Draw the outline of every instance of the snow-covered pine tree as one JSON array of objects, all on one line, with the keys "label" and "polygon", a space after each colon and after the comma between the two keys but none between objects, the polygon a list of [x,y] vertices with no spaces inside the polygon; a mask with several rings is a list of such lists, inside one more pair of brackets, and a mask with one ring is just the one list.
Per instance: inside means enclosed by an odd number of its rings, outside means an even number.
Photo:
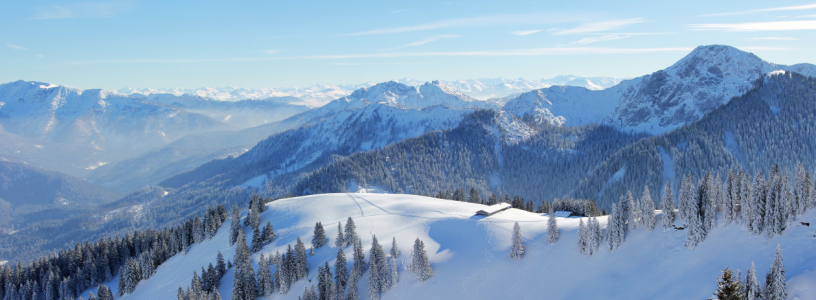
[{"label": "snow-covered pine tree", "polygon": [[433,276],[433,271],[430,265],[429,260],[425,251],[424,247],[424,243],[418,238],[417,238],[414,245],[412,262],[411,269],[415,274],[419,280],[419,281],[423,282],[427,280]]},{"label": "snow-covered pine tree", "polygon": [[391,277],[391,284],[392,286],[397,284],[399,280],[399,277],[397,263],[396,257],[391,256],[390,263],[391,271],[390,273]]},{"label": "snow-covered pine tree", "polygon": [[786,280],[785,269],[780,245],[778,245],[776,250],[775,257],[770,269],[766,275],[764,291],[762,300],[783,300],[787,298],[786,286],[785,282]]},{"label": "snow-covered pine tree", "polygon": [[265,244],[264,240],[258,227],[254,227],[253,231],[252,240],[251,252],[254,253],[260,251],[261,249]]},{"label": "snow-covered pine tree", "polygon": [[198,300],[202,298],[204,290],[203,290],[202,286],[201,281],[196,271],[194,271],[193,277],[191,283],[190,290],[190,294],[187,296],[192,300]]},{"label": "snow-covered pine tree", "polygon": [[793,190],[793,200],[790,204],[792,209],[797,216],[803,213],[807,207],[807,203],[805,195],[805,187],[809,186],[809,182],[805,182],[805,167],[799,162],[796,168],[794,177]]},{"label": "snow-covered pine tree", "polygon": [[196,214],[194,218],[193,225],[193,238],[195,242],[195,243],[199,243],[203,241],[205,237],[204,232],[205,231],[204,226],[198,215]]},{"label": "snow-covered pine tree", "polygon": [[276,235],[270,221],[267,221],[267,222],[262,231],[262,235],[264,243],[265,244],[271,243],[274,239]]},{"label": "snow-covered pine tree", "polygon": [[[695,200],[688,204],[688,212],[687,239],[685,246],[689,249],[694,249],[698,244],[704,240],[706,234],[699,206],[702,201],[699,201],[695,199]],[[705,181],[701,180],[701,186],[705,186]],[[702,199],[706,199],[704,191]],[[697,192],[692,194],[698,194]]]},{"label": "snow-covered pine tree", "polygon": [[671,188],[671,185],[669,181],[667,181],[664,186],[663,191],[663,195],[661,199],[661,203],[660,208],[662,212],[662,227],[665,229],[673,228],[674,221],[675,217],[674,205],[674,201]]},{"label": "snow-covered pine tree", "polygon": [[621,219],[617,204],[613,203],[610,213],[608,217],[607,234],[608,250],[611,251],[616,250],[622,243],[621,237],[621,233],[623,230],[621,227],[625,225],[619,223],[620,218]]},{"label": "snow-covered pine tree", "polygon": [[697,208],[699,209],[698,214],[699,218],[702,223],[702,239],[704,239],[708,232],[714,228],[716,224],[715,213],[716,189],[713,175],[709,172],[700,180],[697,192]]},{"label": "snow-covered pine tree", "polygon": [[648,185],[645,185],[644,188],[640,203],[640,207],[641,213],[640,222],[646,231],[652,231],[655,227],[656,223],[655,216],[655,211],[654,202],[651,197]]},{"label": "snow-covered pine tree", "polygon": [[550,207],[548,218],[548,231],[547,235],[549,244],[553,244],[556,243],[559,237],[557,222],[554,212],[552,207]]},{"label": "snow-covered pine tree", "polygon": [[224,260],[223,256],[220,251],[218,251],[215,268],[218,273],[218,278],[220,278],[225,274],[227,269]]},{"label": "snow-covered pine tree", "polygon": [[352,218],[348,217],[346,225],[344,234],[345,246],[347,246],[351,245],[357,241],[358,237],[356,231],[356,226]]},{"label": "snow-covered pine tree", "polygon": [[325,245],[326,241],[325,231],[321,222],[317,222],[315,226],[312,242],[313,247],[318,249],[324,245]]},{"label": "snow-covered pine tree", "polygon": [[356,270],[358,274],[363,274],[366,268],[365,265],[365,253],[363,253],[363,242],[358,238],[354,243],[354,264],[352,272]]},{"label": "snow-covered pine tree", "polygon": [[234,203],[232,207],[231,215],[232,220],[230,228],[230,233],[229,242],[230,246],[232,246],[236,243],[239,233],[238,233],[241,229],[240,220],[240,216],[237,207]]},{"label": "snow-covered pine tree", "polygon": [[268,260],[264,258],[264,254],[261,254],[260,259],[259,270],[258,268],[257,278],[259,293],[260,296],[268,297],[274,290],[274,285],[272,279],[271,269]]},{"label": "snow-covered pine tree", "polygon": [[762,293],[760,284],[756,276],[756,272],[753,260],[751,266],[746,275],[744,286],[743,294],[746,300],[752,300],[761,299]]},{"label": "snow-covered pine tree", "polygon": [[784,188],[783,180],[781,172],[778,166],[774,165],[769,176],[767,184],[765,209],[764,228],[766,236],[770,238],[781,233],[784,223],[780,224],[784,219],[783,215],[785,210],[783,206]]},{"label": "snow-covered pine tree", "polygon": [[399,249],[398,249],[395,237],[392,237],[392,243],[391,252],[390,250],[391,257],[397,258],[400,254]]},{"label": "snow-covered pine tree", "polygon": [[369,292],[371,299],[379,299],[380,293],[388,288],[386,281],[386,278],[383,278],[383,268],[386,268],[385,261],[384,252],[375,235],[372,235],[372,244],[369,256]]},{"label": "snow-covered pine tree", "polygon": [[337,256],[335,263],[335,279],[337,287],[345,287],[348,281],[349,277],[348,271],[346,267],[346,261],[345,254],[342,247],[338,247],[338,251]]},{"label": "snow-covered pine tree", "polygon": [[724,274],[719,278],[717,280],[718,285],[717,289],[714,293],[714,299],[723,300],[743,300],[743,289],[738,279],[740,277],[735,277],[732,271],[727,268],[721,272]]},{"label": "snow-covered pine tree", "polygon": [[735,215],[735,209],[733,205],[732,195],[733,185],[732,187],[733,178],[735,174],[732,168],[729,172],[728,176],[722,185],[722,188],[718,195],[721,207],[720,208],[722,212],[723,225],[726,226],[732,222]]},{"label": "snow-covered pine tree", "polygon": [[519,222],[515,222],[512,235],[512,242],[509,254],[510,258],[514,260],[518,260],[522,258],[525,254],[525,250],[523,242],[523,238],[520,231],[520,227],[518,223]]},{"label": "snow-covered pine tree", "polygon": [[346,300],[359,300],[359,295],[358,282],[361,276],[359,270],[355,268],[353,268],[347,285],[347,289]]},{"label": "snow-covered pine tree", "polygon": [[625,225],[623,227],[626,232],[635,228],[636,227],[634,198],[631,191],[627,191],[627,194],[621,200],[619,211],[624,218]]},{"label": "snow-covered pine tree", "polygon": [[470,190],[468,202],[473,203],[480,203],[482,202],[481,197],[479,193],[475,188],[471,188]]},{"label": "snow-covered pine tree", "polygon": [[589,251],[587,245],[587,233],[589,232],[588,228],[585,228],[584,223],[582,217],[579,221],[578,236],[577,242],[577,246],[579,253],[586,255],[589,255]]},{"label": "snow-covered pine tree", "polygon": [[296,241],[295,252],[296,250],[295,264],[296,280],[302,279],[308,277],[308,272],[309,268],[305,246],[299,236]]},{"label": "snow-covered pine tree", "polygon": [[597,253],[599,249],[603,239],[602,232],[599,222],[596,217],[592,217],[591,219],[592,223],[592,251],[591,255]]},{"label": "snow-covered pine tree", "polygon": [[690,212],[691,202],[695,201],[693,194],[695,188],[692,181],[688,174],[684,175],[680,191],[678,197],[678,215],[681,221],[685,224],[689,223]]},{"label": "snow-covered pine tree", "polygon": [[336,299],[336,295],[332,295],[336,292],[336,288],[333,283],[332,276],[328,262],[325,262],[325,265],[319,266],[318,269],[317,279],[318,283],[317,288],[317,299],[322,300],[327,300]]},{"label": "snow-covered pine tree", "polygon": [[752,213],[753,206],[752,201],[752,195],[753,187],[750,176],[748,172],[742,172],[738,175],[740,183],[739,185],[740,215],[742,220],[745,227],[748,228],[748,222]]},{"label": "snow-covered pine tree", "polygon": [[342,248],[346,246],[345,238],[343,233],[342,222],[338,222],[338,233],[336,238],[335,245],[338,248]]},{"label": "snow-covered pine tree", "polygon": [[766,187],[766,183],[760,170],[756,175],[753,183],[750,201],[750,215],[747,223],[748,231],[756,235],[761,234],[764,229],[765,207],[767,198]]}]

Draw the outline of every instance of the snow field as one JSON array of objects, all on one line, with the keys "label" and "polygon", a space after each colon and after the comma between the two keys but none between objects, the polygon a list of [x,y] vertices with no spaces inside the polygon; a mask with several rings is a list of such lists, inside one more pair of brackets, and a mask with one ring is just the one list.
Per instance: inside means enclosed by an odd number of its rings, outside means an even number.
[{"label": "snow field", "polygon": [[[267,210],[261,214],[261,224],[271,221],[277,235],[274,241],[252,256],[253,266],[257,272],[259,256],[285,252],[287,244],[294,244],[298,235],[309,248],[315,223],[322,221],[329,242],[309,257],[309,280],[295,282],[286,296],[275,293],[267,299],[298,299],[305,287],[316,284],[317,266],[327,261],[332,269],[337,251],[334,245],[338,222],[353,217],[368,259],[372,233],[376,235],[385,252],[389,254],[392,235],[396,240],[402,254],[398,257],[400,281],[381,296],[385,299],[564,299],[576,298],[597,299],[709,299],[716,286],[716,279],[725,267],[741,270],[744,277],[752,261],[756,264],[757,277],[762,281],[773,260],[776,245],[781,244],[787,274],[789,299],[812,299],[816,288],[816,243],[814,228],[800,225],[798,221],[816,223],[816,213],[810,210],[781,235],[768,240],[748,234],[738,223],[723,228],[721,222],[695,250],[685,249],[686,232],[658,228],[650,233],[638,228],[629,233],[624,244],[613,253],[604,249],[590,258],[577,252],[577,229],[580,218],[557,218],[561,237],[556,244],[547,245],[547,215],[512,209],[489,217],[473,216],[483,205],[409,195],[365,194],[325,194],[280,200],[267,204]],[[157,268],[157,274],[137,286],[135,292],[121,299],[175,299],[178,286],[189,287],[193,272],[214,261],[219,249],[227,260],[232,260],[235,248],[228,246],[228,224],[224,224],[212,239],[193,246],[187,255],[174,257]],[[408,269],[413,241],[417,238],[423,239],[435,276],[423,283]],[[519,222],[525,241],[526,254],[520,261],[512,261],[508,256],[514,222]],[[224,299],[229,299],[234,273],[229,269],[219,284],[219,292]],[[360,294],[367,298],[367,271],[359,282]],[[349,270],[353,262],[351,247],[345,249]],[[606,217],[599,217],[601,227],[606,228]],[[247,239],[251,239],[251,230],[245,228]]]}]

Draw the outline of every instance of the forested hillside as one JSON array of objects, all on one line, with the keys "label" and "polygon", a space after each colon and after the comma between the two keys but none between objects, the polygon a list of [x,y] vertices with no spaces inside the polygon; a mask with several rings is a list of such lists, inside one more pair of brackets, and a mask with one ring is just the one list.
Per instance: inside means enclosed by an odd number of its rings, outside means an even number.
[{"label": "forested hillside", "polygon": [[813,137],[816,130],[816,78],[810,78],[794,73],[777,73],[758,80],[754,89],[711,112],[701,119],[663,135],[647,138],[622,149],[607,159],[574,188],[573,196],[597,199],[600,206],[608,206],[626,192],[630,190],[638,197],[641,190],[638,186],[648,185],[652,191],[660,191],[664,182],[669,181],[675,189],[680,188],[683,174],[690,174],[695,182],[710,170],[724,178],[732,168],[754,174],[759,170],[768,170],[774,164],[787,167],[802,163],[807,170],[816,169],[816,142]]}]

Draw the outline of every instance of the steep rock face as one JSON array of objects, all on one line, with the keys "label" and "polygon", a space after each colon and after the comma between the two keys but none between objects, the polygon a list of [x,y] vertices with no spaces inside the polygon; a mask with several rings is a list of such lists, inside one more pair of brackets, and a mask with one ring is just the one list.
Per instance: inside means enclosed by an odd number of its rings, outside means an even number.
[{"label": "steep rock face", "polygon": [[688,55],[667,69],[658,71],[652,74],[626,81],[610,89],[615,91],[620,102],[615,111],[605,118],[604,122],[615,125],[621,128],[660,133],[699,119],[705,114],[728,102],[733,98],[742,95],[754,86],[754,81],[775,70],[791,70],[807,76],[816,76],[816,66],[805,64],[791,66],[779,65],[763,61],[755,55],[729,46],[712,45],[698,47]]},{"label": "steep rock face", "polygon": [[83,90],[62,86],[57,86],[36,82],[17,81],[12,83],[0,85],[0,123],[7,132],[25,137],[60,143],[89,146],[97,149],[121,152],[122,154],[137,153],[159,145],[163,145],[188,134],[209,131],[235,129],[230,126],[203,115],[187,112],[176,106],[154,103],[133,97],[112,94],[103,90]]}]

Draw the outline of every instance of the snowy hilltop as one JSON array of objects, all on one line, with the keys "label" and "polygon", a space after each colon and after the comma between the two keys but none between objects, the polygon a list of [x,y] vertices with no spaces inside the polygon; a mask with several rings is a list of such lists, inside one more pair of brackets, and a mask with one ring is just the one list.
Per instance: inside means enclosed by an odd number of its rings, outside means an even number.
[{"label": "snowy hilltop", "polygon": [[[788,299],[813,299],[816,253],[809,251],[814,229],[800,225],[792,225],[780,235],[768,239],[748,234],[740,224],[719,225],[693,250],[686,248],[687,230],[630,228],[618,249],[608,251],[605,241],[596,253],[579,252],[596,230],[604,236],[609,229],[607,217],[555,217],[559,238],[552,244],[548,242],[550,215],[510,209],[488,217],[474,215],[486,205],[417,196],[349,193],[308,196],[274,201],[259,210],[254,203],[250,214],[241,214],[243,227],[228,220],[212,234],[202,231],[186,252],[170,257],[145,278],[125,285],[129,292],[120,299],[177,299],[180,287],[183,293],[217,290],[223,299],[234,299],[234,284],[245,284],[252,271],[262,299],[297,299],[314,286],[318,295],[335,293],[355,294],[360,298],[413,299],[445,299],[458,298],[513,299],[546,297],[560,299],[709,299],[718,286],[717,281],[722,269],[740,270],[743,277],[753,266],[762,290],[767,287],[763,282],[773,263],[776,249],[780,245],[787,285]],[[356,278],[340,277],[346,286],[337,286],[338,267],[345,268],[340,273],[355,277],[356,262],[361,258],[365,262]],[[427,270],[417,266],[417,250],[427,254]],[[816,214],[812,210],[799,218],[803,222],[816,222]],[[253,238],[253,224],[265,229],[261,239]],[[105,284],[116,294],[119,287],[118,277]],[[346,243],[350,222],[352,231],[359,241]],[[219,256],[228,261],[223,271],[218,271]],[[90,292],[98,294],[95,287],[81,294],[86,300]],[[340,247],[345,263],[337,264]],[[230,240],[236,233],[238,239],[232,246]],[[282,265],[291,267],[290,271],[278,269]],[[659,222],[663,213],[656,211]],[[378,242],[372,251],[375,236]],[[379,287],[375,293],[369,287]],[[424,274],[424,281],[416,274]]]}]

